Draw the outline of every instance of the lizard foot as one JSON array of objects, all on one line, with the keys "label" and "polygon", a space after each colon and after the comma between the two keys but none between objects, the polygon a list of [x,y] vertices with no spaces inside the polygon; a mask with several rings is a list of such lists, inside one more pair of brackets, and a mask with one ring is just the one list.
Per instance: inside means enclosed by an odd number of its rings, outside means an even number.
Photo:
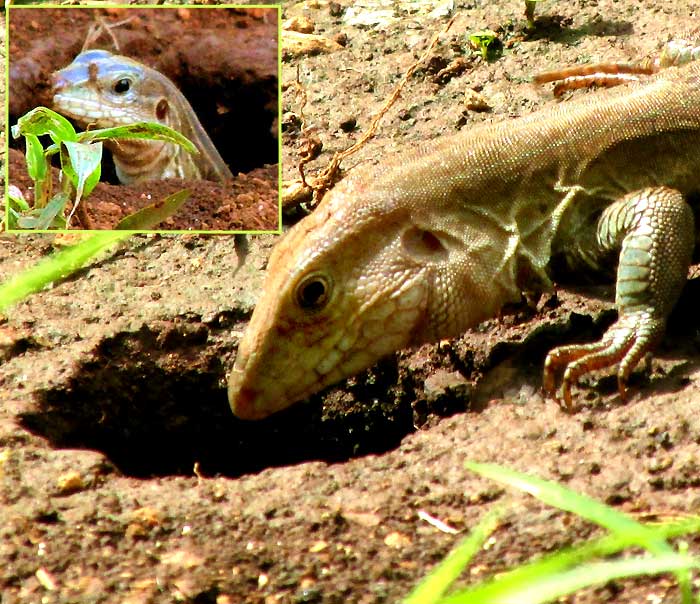
[{"label": "lizard foot", "polygon": [[543,387],[547,394],[559,401],[556,392],[556,374],[563,368],[564,372],[561,386],[563,402],[568,412],[573,410],[571,387],[582,375],[598,369],[607,368],[619,363],[617,373],[619,394],[622,401],[627,401],[627,381],[632,371],[645,354],[654,346],[664,333],[665,322],[646,311],[639,311],[621,316],[607,331],[601,340],[592,344],[562,346],[551,350],[547,355],[544,366]]}]

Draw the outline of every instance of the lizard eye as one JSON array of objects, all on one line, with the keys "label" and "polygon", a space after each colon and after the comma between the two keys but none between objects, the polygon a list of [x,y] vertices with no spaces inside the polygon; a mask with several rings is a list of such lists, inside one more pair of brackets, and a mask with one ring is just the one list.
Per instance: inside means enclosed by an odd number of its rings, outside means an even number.
[{"label": "lizard eye", "polygon": [[295,297],[297,303],[302,309],[309,310],[319,310],[325,306],[330,299],[331,285],[328,277],[315,273],[305,277],[296,288]]},{"label": "lizard eye", "polygon": [[127,78],[121,78],[114,83],[112,88],[115,93],[122,94],[126,92],[130,89],[131,85],[131,81]]}]

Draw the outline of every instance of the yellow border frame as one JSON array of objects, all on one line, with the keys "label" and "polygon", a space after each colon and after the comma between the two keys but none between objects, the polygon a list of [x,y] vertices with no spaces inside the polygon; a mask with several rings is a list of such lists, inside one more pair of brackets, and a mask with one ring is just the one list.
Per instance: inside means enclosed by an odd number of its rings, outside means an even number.
[{"label": "yellow border frame", "polygon": [[5,214],[3,228],[4,232],[14,234],[47,233],[101,233],[108,230],[7,230],[7,223],[9,208],[9,199],[8,195],[9,179],[9,141],[10,135],[9,110],[10,28],[10,12],[16,10],[42,10],[47,8],[70,9],[97,9],[112,8],[135,9],[207,9],[212,10],[224,8],[249,9],[261,8],[277,10],[277,40],[278,120],[278,228],[274,230],[259,231],[235,230],[230,231],[214,230],[125,230],[120,232],[132,234],[199,234],[203,235],[216,234],[220,235],[251,234],[282,234],[282,133],[281,129],[282,119],[282,39],[282,12],[280,4],[253,4],[249,5],[231,4],[209,5],[172,4],[166,5],[124,4],[106,2],[98,4],[93,3],[82,5],[65,5],[52,3],[21,6],[5,4],[5,44],[6,48],[5,65],[5,143],[4,147],[5,157],[5,183],[4,192]]}]

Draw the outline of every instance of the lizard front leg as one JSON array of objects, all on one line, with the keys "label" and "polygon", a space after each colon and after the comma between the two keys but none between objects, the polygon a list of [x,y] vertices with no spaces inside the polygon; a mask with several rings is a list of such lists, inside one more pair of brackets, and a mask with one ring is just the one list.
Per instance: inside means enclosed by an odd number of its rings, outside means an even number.
[{"label": "lizard front leg", "polygon": [[618,364],[618,386],[621,399],[626,399],[626,384],[630,374],[639,361],[663,336],[667,319],[680,294],[686,280],[694,245],[694,220],[692,211],[680,192],[664,187],[656,187],[631,193],[606,208],[598,222],[596,240],[602,253],[620,249],[616,288],[616,302],[619,318],[607,331],[599,342],[586,345],[573,345],[558,347],[549,352],[545,361],[543,381],[545,392],[556,398],[555,375],[563,368],[562,392],[564,404],[570,410],[572,406],[571,387],[584,373]]}]

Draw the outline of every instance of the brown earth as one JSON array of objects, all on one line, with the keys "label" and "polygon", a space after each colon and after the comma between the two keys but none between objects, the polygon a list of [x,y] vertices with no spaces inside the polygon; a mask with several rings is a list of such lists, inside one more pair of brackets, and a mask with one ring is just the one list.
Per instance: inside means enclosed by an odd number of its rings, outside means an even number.
[{"label": "brown earth", "polygon": [[[265,264],[275,237],[251,237],[249,255],[240,270],[232,236],[137,236],[89,268],[14,307],[3,324],[0,423],[0,590],[3,604],[18,602],[355,602],[398,602],[461,537],[441,532],[420,517],[422,510],[464,533],[497,502],[507,502],[509,513],[464,580],[474,581],[546,551],[574,543],[595,533],[588,525],[472,475],[462,467],[465,459],[498,463],[557,481],[646,519],[700,512],[700,282],[690,280],[651,368],[634,373],[630,400],[622,404],[608,372],[586,380],[576,389],[577,413],[567,414],[540,393],[542,362],[551,346],[597,338],[614,318],[610,286],[559,286],[533,309],[523,307],[449,342],[399,353],[370,370],[267,421],[246,424],[229,415],[224,378],[261,286]],[[686,29],[700,8],[693,2],[586,1],[542,4],[537,30],[525,33],[520,3],[456,3],[456,22],[434,51],[429,64],[439,67],[466,53],[465,32],[486,28],[500,30],[507,49],[493,64],[469,58],[466,72],[437,84],[431,69],[419,69],[373,141],[345,167],[400,152],[406,146],[486,120],[502,120],[555,104],[550,93],[527,82],[532,73],[575,62],[637,58],[656,51],[659,39]],[[346,37],[345,47],[328,55],[284,58],[284,173],[293,179],[303,136],[299,134],[300,100],[290,83],[298,77],[306,92],[305,123],[324,144],[310,171],[325,164],[333,151],[346,148],[366,129],[373,115],[446,19],[396,9],[396,20],[383,26],[350,24],[327,3],[288,4],[285,17],[303,13],[315,21],[317,34]],[[571,602],[679,602],[679,594],[670,577],[616,581],[578,594]],[[0,238],[2,274],[15,274],[52,251],[48,235]],[[464,112],[462,99],[467,88],[477,88],[493,107],[490,113]],[[700,543],[696,537],[688,545],[697,554]]]},{"label": "brown earth", "polygon": [[[88,212],[96,229],[111,229],[120,219],[172,192],[185,188],[193,191],[190,200],[178,214],[158,228],[166,230],[276,231],[279,227],[277,163],[279,155],[277,138],[278,84],[277,9],[169,8],[163,9],[121,8],[103,9],[63,8],[45,9],[15,8],[10,10],[9,41],[10,69],[9,88],[9,124],[36,106],[51,106],[50,74],[69,64],[82,48],[89,29],[99,18],[114,24],[130,17],[128,22],[111,30],[119,45],[119,51],[155,68],[175,82],[188,99],[198,117],[235,177],[232,183],[216,183],[204,181],[154,181],[133,186],[119,186],[110,157],[102,178],[112,185],[100,185],[87,199]],[[10,182],[17,185],[31,200],[31,186],[21,156],[12,156],[10,163]],[[113,49],[111,40],[103,33],[91,46]],[[21,148],[22,141],[10,140],[13,147]]]}]

